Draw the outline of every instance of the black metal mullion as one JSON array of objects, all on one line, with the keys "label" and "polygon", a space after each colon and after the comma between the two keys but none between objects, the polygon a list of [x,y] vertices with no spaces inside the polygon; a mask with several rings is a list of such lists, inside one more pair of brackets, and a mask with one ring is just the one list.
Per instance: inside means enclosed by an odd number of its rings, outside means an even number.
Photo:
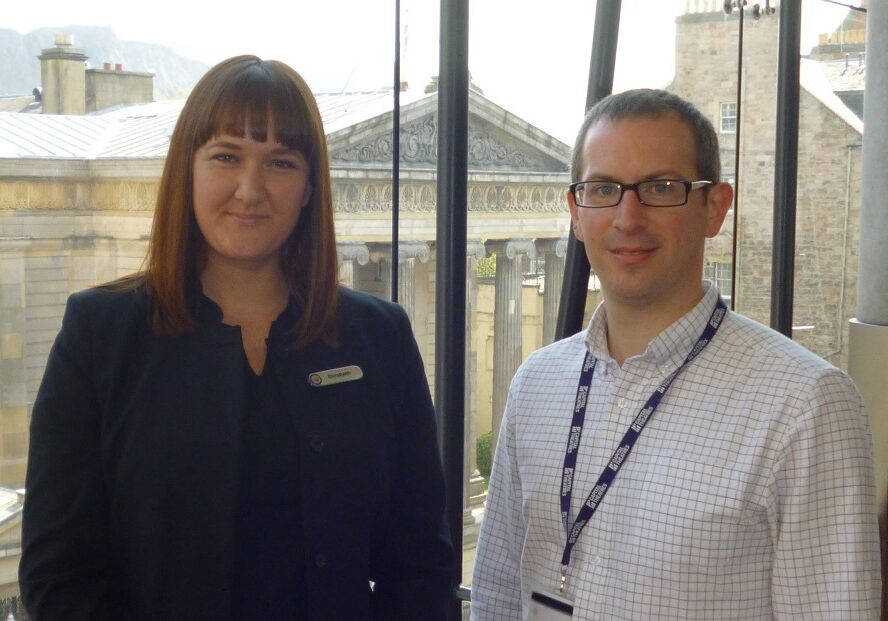
[{"label": "black metal mullion", "polygon": [[[612,92],[615,60],[621,8],[621,0],[597,0],[586,102],[586,111]],[[582,325],[590,272],[590,266],[582,245],[573,234],[569,235],[562,289],[559,305],[555,334],[556,339],[564,338],[580,330]]]},{"label": "black metal mullion", "polygon": [[395,0],[395,38],[393,94],[392,131],[392,209],[391,274],[391,301],[398,303],[398,285],[399,211],[400,149],[400,86],[401,82],[400,67],[401,54],[400,43],[401,30],[400,25],[400,0]]},{"label": "black metal mullion", "polygon": [[456,595],[462,580],[462,538],[465,393],[466,244],[467,236],[468,68],[468,0],[442,0],[440,12],[440,61],[438,91],[438,125],[436,260],[436,293],[435,402],[447,490],[447,515],[455,554],[452,578],[454,596],[448,608],[447,617],[450,621],[460,621],[462,617],[462,602]]},{"label": "black metal mullion", "polygon": [[732,228],[731,289],[730,293],[731,297],[730,307],[732,311],[736,308],[736,292],[737,272],[736,268],[738,252],[739,207],[740,167],[742,92],[743,54],[744,36],[744,19],[745,13],[744,4],[739,2],[739,34],[737,80],[737,89],[735,115],[734,193],[733,200],[734,210]]},{"label": "black metal mullion", "polygon": [[799,91],[801,0],[783,0],[780,5],[776,133],[776,159],[775,164],[773,244],[770,324],[772,328],[791,338],[792,334],[794,270],[797,183]]}]

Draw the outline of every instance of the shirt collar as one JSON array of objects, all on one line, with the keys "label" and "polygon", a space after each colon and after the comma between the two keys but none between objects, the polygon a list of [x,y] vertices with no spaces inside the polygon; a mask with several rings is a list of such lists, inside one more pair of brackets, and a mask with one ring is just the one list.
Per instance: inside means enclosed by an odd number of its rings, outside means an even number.
[{"label": "shirt collar", "polygon": [[[291,294],[286,307],[274,321],[270,329],[269,337],[276,338],[283,337],[295,324],[300,312],[300,305]],[[196,308],[196,315],[200,324],[213,326],[221,324],[223,317],[223,312],[216,302],[207,296],[201,288],[198,293]]]},{"label": "shirt collar", "polygon": [[[649,343],[644,353],[637,357],[657,365],[677,366],[682,363],[700,336],[707,321],[714,308],[719,295],[717,288],[712,282],[703,280],[704,295],[695,307],[664,330]],[[603,302],[595,310],[589,324],[585,340],[588,350],[599,360],[606,362],[612,361],[607,342],[607,317]]]}]

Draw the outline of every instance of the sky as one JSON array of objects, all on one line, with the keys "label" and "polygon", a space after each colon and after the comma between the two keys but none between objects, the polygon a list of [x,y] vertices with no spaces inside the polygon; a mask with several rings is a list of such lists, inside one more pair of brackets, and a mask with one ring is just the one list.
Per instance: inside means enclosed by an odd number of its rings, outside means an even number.
[{"label": "sky", "polygon": [[[268,0],[255,8],[240,4],[191,2],[187,0],[154,0],[136,11],[117,0],[42,0],[38,3],[10,2],[3,9],[0,26],[25,34],[37,28],[76,25],[111,27],[119,39],[161,44],[184,56],[211,64],[241,52],[282,60],[301,72],[316,93],[382,89],[393,84],[394,0]],[[540,4],[524,0],[469,0],[469,67],[473,80],[491,100],[569,144],[584,112],[595,8],[594,0],[548,0]],[[661,87],[672,81],[675,16],[685,12],[686,0],[623,0],[614,91],[639,86]],[[437,0],[401,0],[403,38],[401,70],[411,89],[422,89],[438,71],[438,40],[439,4]],[[825,0],[803,0],[802,53],[806,53],[820,33],[831,32],[848,11]]]}]

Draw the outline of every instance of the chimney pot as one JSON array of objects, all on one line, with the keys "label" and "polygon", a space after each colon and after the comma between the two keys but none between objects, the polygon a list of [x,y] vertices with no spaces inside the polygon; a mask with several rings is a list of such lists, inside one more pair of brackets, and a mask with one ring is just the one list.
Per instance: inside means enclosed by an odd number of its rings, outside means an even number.
[{"label": "chimney pot", "polygon": [[60,47],[69,47],[73,46],[73,35],[69,34],[56,34],[54,37],[54,42],[55,46]]},{"label": "chimney pot", "polygon": [[122,69],[122,64],[120,63],[116,63],[115,66],[115,71],[121,71]]},{"label": "chimney pot", "polygon": [[104,62],[103,65],[103,69],[107,71],[111,70],[111,63],[109,62]]}]

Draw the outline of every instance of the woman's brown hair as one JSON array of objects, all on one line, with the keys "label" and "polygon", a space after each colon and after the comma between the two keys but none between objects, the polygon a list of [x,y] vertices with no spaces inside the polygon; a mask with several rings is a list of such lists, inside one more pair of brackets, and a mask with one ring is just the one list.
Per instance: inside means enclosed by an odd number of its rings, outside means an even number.
[{"label": "woman's brown hair", "polygon": [[[264,141],[273,139],[303,154],[310,166],[310,197],[293,232],[281,250],[282,268],[290,290],[301,311],[290,332],[298,348],[321,338],[335,340],[338,278],[331,187],[326,140],[322,122],[315,99],[303,78],[285,63],[238,55],[212,67],[196,85],[181,112],[172,136],[161,180],[147,256],[147,270],[138,280],[147,280],[151,296],[150,324],[156,333],[171,335],[187,333],[196,327],[195,309],[204,252],[204,241],[195,219],[193,208],[193,160],[195,152],[216,135],[225,134],[242,137],[248,130],[254,140]],[[267,136],[269,123],[273,123],[274,136]]]}]

